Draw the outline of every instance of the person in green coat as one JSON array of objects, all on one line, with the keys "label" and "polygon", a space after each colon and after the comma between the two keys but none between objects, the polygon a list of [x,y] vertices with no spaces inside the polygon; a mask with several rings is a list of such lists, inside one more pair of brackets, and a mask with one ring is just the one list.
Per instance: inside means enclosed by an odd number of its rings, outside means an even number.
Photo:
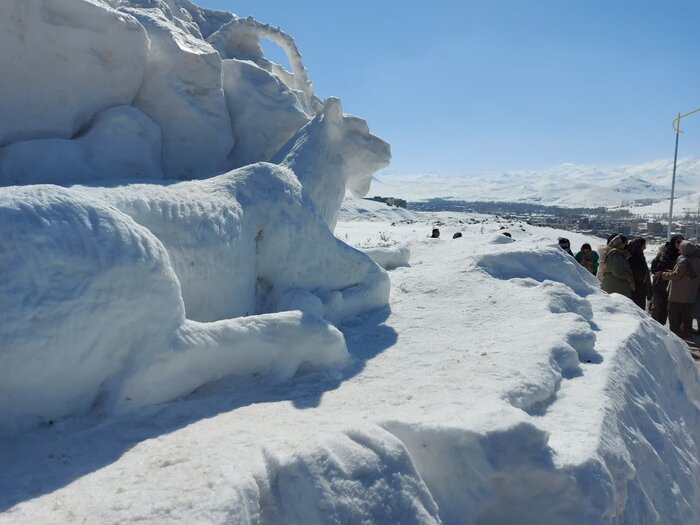
[{"label": "person in green coat", "polygon": [[618,235],[611,240],[605,255],[605,269],[600,287],[608,293],[618,293],[630,298],[634,289],[634,277],[629,263],[627,259],[625,250],[627,242],[625,237]]},{"label": "person in green coat", "polygon": [[575,255],[575,259],[584,267],[588,270],[595,276],[598,270],[598,265],[599,257],[597,252],[593,251],[591,245],[586,243],[581,246],[581,250]]}]

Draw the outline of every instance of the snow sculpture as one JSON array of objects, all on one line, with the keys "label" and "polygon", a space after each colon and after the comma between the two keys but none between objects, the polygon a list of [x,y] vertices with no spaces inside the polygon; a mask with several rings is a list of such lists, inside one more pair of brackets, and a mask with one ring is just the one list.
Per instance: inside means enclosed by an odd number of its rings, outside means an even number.
[{"label": "snow sculpture", "polygon": [[226,159],[234,143],[230,117],[227,110],[222,87],[221,59],[216,51],[204,41],[194,37],[176,25],[159,9],[143,9],[123,8],[124,12],[131,14],[146,28],[151,44],[144,81],[133,104],[160,125],[163,137],[163,170],[168,178],[189,178],[204,177],[225,169],[227,165]]},{"label": "snow sculpture", "polygon": [[[65,189],[55,186],[9,187],[0,192],[0,264],[5,272],[0,287],[0,394],[0,430],[16,429],[73,413],[94,409],[105,412],[120,411],[181,396],[203,384],[228,375],[266,373],[281,378],[292,376],[301,364],[321,367],[341,364],[347,358],[343,335],[318,316],[293,312],[248,317],[205,324],[186,320],[180,285],[165,248],[153,233],[121,212],[78,189]],[[332,292],[332,287],[344,279],[317,272],[324,262],[330,266],[346,260],[343,274],[364,263],[362,254],[344,258],[351,249],[333,238],[301,205],[301,189],[286,170],[268,165],[253,170],[239,179],[231,175],[182,187],[181,196],[201,186],[200,200],[192,208],[206,215],[206,192],[218,192],[221,200],[214,199],[209,208],[212,229],[240,216],[240,238],[225,238],[236,231],[223,231],[217,241],[239,243],[238,262],[260,268],[261,275],[272,278],[270,294],[296,284],[307,285],[312,283],[335,299],[347,291]],[[250,198],[258,191],[274,190],[278,197],[287,192],[287,202],[276,221],[289,220],[289,212],[303,225],[302,216],[308,216],[306,229],[292,228],[276,233],[274,219],[263,215]],[[306,258],[312,245],[329,254],[302,278],[295,275],[301,255],[288,254],[279,241],[296,231],[298,236],[286,242],[300,243]],[[171,207],[153,198],[154,214],[164,213],[163,227],[183,203],[171,202]],[[269,275],[275,257],[278,267],[290,263],[286,276]],[[235,190],[241,201],[226,208],[218,207]],[[205,235],[197,248],[203,248],[214,237]],[[256,246],[265,256],[256,263]],[[155,186],[155,195],[167,189]],[[274,215],[274,206],[262,205]],[[381,284],[386,276],[377,272]]]},{"label": "snow sculpture", "polygon": [[[238,17],[233,19],[208,38],[208,40],[223,58],[246,58],[259,61],[267,65],[278,76],[290,86],[305,95],[300,98],[307,113],[313,116],[321,107],[320,101],[314,94],[312,82],[308,79],[308,72],[303,63],[301,55],[293,38],[278,28],[259,22],[251,17],[243,19]],[[284,51],[293,70],[291,76],[281,67],[264,59],[260,43],[260,38],[266,38],[279,45]]]},{"label": "snow sculpture", "polygon": [[[0,268],[7,269],[0,286],[0,342],[0,427],[25,427],[36,422],[94,409],[107,413],[173,399],[223,376],[262,373],[286,379],[300,368],[340,365],[347,356],[343,335],[330,325],[388,304],[389,276],[367,256],[336,239],[332,232],[346,187],[356,194],[365,194],[373,171],[389,163],[389,145],[370,134],[365,121],[343,115],[339,100],[318,101],[293,39],[284,32],[251,19],[199,8],[188,0],[0,0],[0,185],[18,185],[0,188]],[[294,72],[265,60],[260,49],[260,38],[269,38],[286,49]],[[87,186],[18,186],[48,182]],[[258,162],[275,157],[281,165]]]},{"label": "snow sculpture", "polygon": [[323,223],[313,216],[313,208],[295,175],[286,168],[261,162],[205,181],[190,181],[166,185],[133,184],[116,188],[76,188],[81,192],[110,203],[150,230],[166,246],[173,267],[180,281],[188,318],[200,321],[212,321],[239,316],[299,308],[336,322],[388,303],[389,277],[367,256],[336,239]]},{"label": "snow sculpture", "polygon": [[49,183],[66,184],[137,177],[144,179],[163,179],[163,174],[160,167],[161,155],[161,133],[157,125],[139,110],[129,106],[119,106],[100,113],[84,134],[75,140],[59,139],[49,139],[19,142],[0,149],[0,185]]},{"label": "snow sculpture", "polygon": [[0,63],[2,67],[0,78],[0,146],[23,140],[47,138],[71,138],[98,112],[113,106],[131,103],[141,84],[145,70],[148,41],[144,27],[130,16],[118,12],[101,3],[85,0],[1,0],[0,5]]},{"label": "snow sculpture", "polygon": [[308,124],[303,128],[273,157],[273,161],[289,168],[294,172],[311,198],[317,210],[331,230],[335,228],[340,208],[347,188],[357,197],[365,196],[369,190],[372,176],[378,170],[388,165],[391,157],[389,144],[370,133],[366,121],[353,116],[343,114],[341,101],[336,98],[330,98],[325,101],[322,111]]},{"label": "snow sculpture", "polygon": [[260,161],[269,161],[276,152],[310,119],[300,104],[299,99],[279,78],[251,62],[233,59],[223,61],[223,75],[224,91],[233,126],[235,142],[230,159],[234,168]]}]

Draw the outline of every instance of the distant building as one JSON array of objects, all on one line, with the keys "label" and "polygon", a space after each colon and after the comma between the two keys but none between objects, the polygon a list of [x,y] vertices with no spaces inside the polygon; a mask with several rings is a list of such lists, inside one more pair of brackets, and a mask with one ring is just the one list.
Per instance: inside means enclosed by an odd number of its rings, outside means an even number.
[{"label": "distant building", "polygon": [[647,228],[647,233],[654,235],[661,235],[664,233],[665,227],[662,223],[656,222],[648,222],[647,225],[646,230]]}]

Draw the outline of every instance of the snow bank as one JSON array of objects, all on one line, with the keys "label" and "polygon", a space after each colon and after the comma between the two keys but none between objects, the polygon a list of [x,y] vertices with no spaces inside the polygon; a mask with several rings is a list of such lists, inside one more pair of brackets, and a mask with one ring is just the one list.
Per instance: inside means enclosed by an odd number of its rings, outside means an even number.
[{"label": "snow bank", "polygon": [[144,28],[131,17],[109,8],[104,3],[87,0],[4,0],[0,5],[0,63],[3,67],[0,82],[0,147],[18,141],[47,138],[71,138],[98,112],[113,106],[131,103],[143,80],[148,49],[148,40]]},{"label": "snow bank", "polygon": [[369,256],[373,261],[386,270],[392,270],[401,267],[409,266],[410,252],[410,248],[405,245],[395,245],[391,246],[379,246],[371,248],[366,248],[362,251]]},{"label": "snow bank", "polygon": [[[386,304],[388,297],[388,276],[367,257],[337,240],[310,210],[296,178],[285,168],[262,164],[213,179],[166,185],[129,185],[106,188],[40,186],[7,188],[0,192],[0,260],[9,273],[0,285],[0,303],[8,313],[0,322],[0,427],[6,431],[84,411],[109,412],[128,410],[181,396],[208,382],[231,375],[264,374],[284,380],[301,367],[323,367],[341,364],[347,356],[342,334],[321,317],[337,322]],[[280,306],[308,310],[289,296],[314,297],[320,309],[259,317],[253,314],[280,311]],[[224,319],[214,324],[185,321],[185,308],[191,318]],[[135,220],[106,203],[111,202],[132,214]]]}]

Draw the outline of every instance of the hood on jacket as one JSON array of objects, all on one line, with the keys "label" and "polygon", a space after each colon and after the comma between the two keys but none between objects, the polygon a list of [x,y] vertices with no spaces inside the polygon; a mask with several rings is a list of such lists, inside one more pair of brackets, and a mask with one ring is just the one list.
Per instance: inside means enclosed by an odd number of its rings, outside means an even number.
[{"label": "hood on jacket", "polygon": [[616,249],[620,249],[623,247],[624,243],[622,236],[618,235],[617,235],[609,242],[609,246],[612,248]]},{"label": "hood on jacket", "polygon": [[681,235],[673,235],[671,239],[662,246],[659,252],[665,256],[674,259],[680,254],[676,245],[678,240],[682,240],[685,238]]},{"label": "hood on jacket", "polygon": [[688,241],[683,241],[680,245],[679,250],[680,254],[686,257],[700,257],[700,249],[694,244]]},{"label": "hood on jacket", "polygon": [[642,237],[631,241],[628,246],[628,250],[631,255],[640,256],[638,255],[644,256],[644,249],[645,241]]}]

